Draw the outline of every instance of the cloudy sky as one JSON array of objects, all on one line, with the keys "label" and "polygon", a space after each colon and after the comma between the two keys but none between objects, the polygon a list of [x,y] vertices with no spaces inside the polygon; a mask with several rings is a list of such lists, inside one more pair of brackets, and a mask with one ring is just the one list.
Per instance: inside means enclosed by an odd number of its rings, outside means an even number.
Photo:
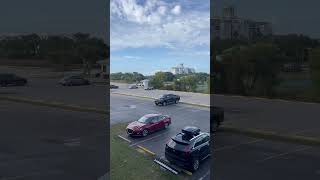
[{"label": "cloudy sky", "polygon": [[111,0],[110,9],[110,22],[111,68],[111,72],[131,72],[136,71],[145,74],[152,74],[158,70],[167,70],[171,67],[183,62],[187,67],[194,67],[198,71],[209,72],[209,64],[210,16],[210,0],[199,0],[195,1],[187,0]]}]

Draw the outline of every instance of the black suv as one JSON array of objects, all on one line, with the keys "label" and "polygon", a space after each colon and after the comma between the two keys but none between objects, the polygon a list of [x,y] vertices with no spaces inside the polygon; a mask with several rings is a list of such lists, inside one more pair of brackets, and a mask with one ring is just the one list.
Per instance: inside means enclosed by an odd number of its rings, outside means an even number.
[{"label": "black suv", "polygon": [[2,87],[9,86],[20,86],[18,85],[22,86],[27,84],[27,79],[20,77],[14,74],[6,73],[1,73],[0,76],[0,86],[4,86]]},{"label": "black suv", "polygon": [[177,103],[180,99],[180,96],[172,94],[163,94],[165,95],[161,95],[158,99],[155,100],[155,104],[157,105],[161,105],[165,106],[169,104]]},{"label": "black suv", "polygon": [[188,126],[181,130],[182,132],[171,138],[166,145],[165,152],[165,156],[167,160],[171,163],[190,169],[192,171],[198,170],[200,162],[210,156],[210,134],[208,133],[200,132],[200,128]]}]

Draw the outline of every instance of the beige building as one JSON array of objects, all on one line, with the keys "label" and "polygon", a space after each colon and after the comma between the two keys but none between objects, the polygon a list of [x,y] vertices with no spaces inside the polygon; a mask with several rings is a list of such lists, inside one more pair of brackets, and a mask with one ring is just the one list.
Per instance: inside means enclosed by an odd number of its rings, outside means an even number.
[{"label": "beige building", "polygon": [[267,22],[261,22],[243,18],[241,18],[236,15],[235,8],[232,6],[226,6],[223,10],[222,16],[214,16],[211,20],[212,34],[214,39],[248,39],[246,40],[254,39],[258,37],[260,37],[272,35],[272,28],[271,23]]}]

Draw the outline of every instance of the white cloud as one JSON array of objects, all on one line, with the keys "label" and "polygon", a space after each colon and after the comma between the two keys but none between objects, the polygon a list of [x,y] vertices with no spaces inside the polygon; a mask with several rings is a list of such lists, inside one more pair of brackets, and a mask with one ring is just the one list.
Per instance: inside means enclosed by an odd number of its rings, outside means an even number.
[{"label": "white cloud", "polygon": [[181,6],[180,5],[176,5],[171,11],[173,14],[178,15],[181,13]]},{"label": "white cloud", "polygon": [[187,10],[182,14],[180,4],[172,4],[159,0],[147,0],[145,4],[142,5],[138,4],[136,0],[111,0],[111,51],[127,48],[159,47],[174,49],[186,49],[201,46],[205,46],[209,47],[210,35],[210,12],[196,11]]}]

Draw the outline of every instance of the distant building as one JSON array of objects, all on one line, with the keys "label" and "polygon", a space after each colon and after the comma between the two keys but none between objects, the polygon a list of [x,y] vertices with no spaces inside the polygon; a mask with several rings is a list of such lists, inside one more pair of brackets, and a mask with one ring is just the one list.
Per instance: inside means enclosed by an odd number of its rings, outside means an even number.
[{"label": "distant building", "polygon": [[211,20],[212,34],[213,34],[212,38],[217,39],[242,39],[251,40],[260,37],[272,35],[272,28],[271,23],[267,22],[261,22],[248,19],[241,18],[236,15],[235,8],[232,6],[225,6],[223,10],[222,16],[214,16]]},{"label": "distant building", "polygon": [[195,69],[193,68],[184,67],[184,66],[185,65],[181,64],[176,67],[172,67],[171,69],[171,73],[175,74],[173,75],[180,74],[188,74],[195,73]]}]

